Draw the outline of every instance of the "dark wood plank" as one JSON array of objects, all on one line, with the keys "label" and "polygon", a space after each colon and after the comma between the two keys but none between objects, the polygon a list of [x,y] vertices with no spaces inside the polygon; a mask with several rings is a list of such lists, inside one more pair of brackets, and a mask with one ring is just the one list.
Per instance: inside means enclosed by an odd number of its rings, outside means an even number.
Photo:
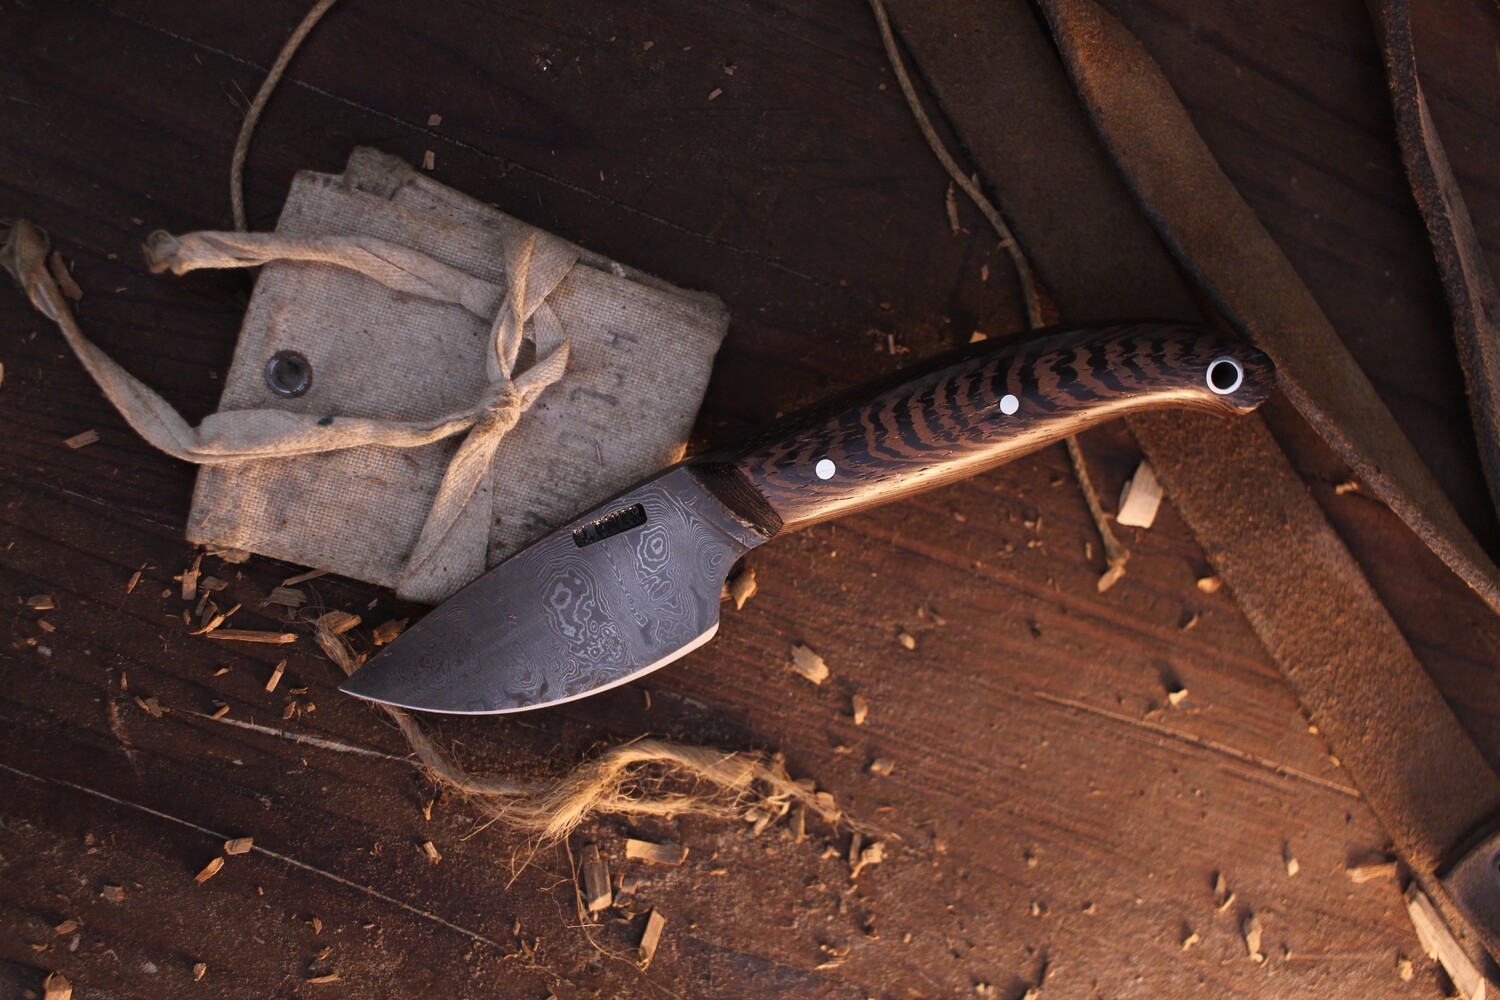
[{"label": "dark wood plank", "polygon": [[[578,836],[615,852],[626,832],[681,840],[693,854],[642,893],[670,922],[648,974],[599,952],[575,923],[566,854],[490,828],[459,800],[420,815],[431,790],[381,717],[333,692],[338,672],[304,639],[290,649],[240,648],[184,635],[171,577],[192,559],[180,538],[193,472],[137,442],[40,319],[11,294],[1,296],[0,574],[11,609],[0,710],[1,959],[119,995],[896,996],[1019,994],[1041,974],[1057,995],[1438,995],[1390,884],[1349,885],[1342,867],[1384,841],[1229,600],[1194,587],[1206,564],[1172,511],[1134,537],[1130,576],[1104,596],[1093,589],[1103,559],[1061,453],[1055,450],[910,501],[811,529],[753,554],[762,592],[702,652],[641,684],[525,718],[431,723],[468,761],[537,775],[639,732],[780,751],[863,818],[897,833],[887,861],[851,881],[829,830],[805,844],[709,820],[591,822]],[[371,143],[415,160],[434,149],[441,179],[570,238],[726,300],[735,317],[698,429],[702,444],[724,444],[784,411],[969,338],[1017,329],[1024,313],[977,214],[954,237],[942,210],[946,180],[909,122],[862,4],[676,3],[645,9],[363,1],[335,9],[270,106],[248,172],[251,213],[266,225],[297,168],[338,169],[352,144]],[[305,5],[287,0],[249,7],[70,0],[0,13],[0,205],[49,227],[87,292],[80,314],[90,334],[193,418],[212,411],[249,285],[244,275],[150,278],[135,255],[145,231],[226,225],[225,172],[241,107]],[[1307,278],[1479,532],[1497,538],[1468,443],[1439,290],[1390,137],[1377,55],[1358,5],[1157,3],[1120,11],[1162,62],[1228,169]],[[1492,678],[1500,630],[1383,508],[1332,488],[1343,474],[1312,442],[1289,443],[1485,753],[1500,760],[1500,704]],[[1484,235],[1495,240],[1493,62],[1478,1],[1430,15],[1434,114],[1465,138],[1453,150]],[[360,611],[369,625],[412,611],[364,584],[323,579],[308,587],[326,605]],[[240,568],[209,563],[248,609],[292,568],[257,558]],[[1087,438],[1107,496],[1134,465],[1130,441],[1113,428]],[[261,848],[201,886],[192,881],[222,835],[253,835]],[[816,690],[782,666],[798,640],[826,655],[834,677]],[[1236,928],[1250,908],[1266,923],[1268,963],[1247,960]],[[314,955],[328,945],[340,983],[304,987]],[[317,712],[282,721],[284,690],[305,685]],[[282,654],[292,661],[281,693],[265,694],[264,677]],[[1215,870],[1239,893],[1234,908],[1214,912]],[[68,917],[84,921],[77,951],[49,928]],[[103,440],[75,453],[59,441],[91,426]],[[1419,960],[1415,987],[1395,978],[1396,953]],[[598,943],[619,950],[637,930],[605,927]],[[236,625],[279,628],[274,613],[241,612]],[[864,727],[847,717],[856,690],[873,705]],[[60,606],[40,617],[20,602],[44,591]],[[1167,683],[1189,689],[1182,708],[1166,706]],[[157,719],[136,707],[137,693],[169,709]],[[123,904],[97,898],[104,883],[125,887]],[[889,778],[868,773],[875,756],[896,762]],[[417,848],[428,838],[444,855],[435,866]],[[891,332],[911,353],[877,351]],[[1283,841],[1302,868],[1286,876]]]}]

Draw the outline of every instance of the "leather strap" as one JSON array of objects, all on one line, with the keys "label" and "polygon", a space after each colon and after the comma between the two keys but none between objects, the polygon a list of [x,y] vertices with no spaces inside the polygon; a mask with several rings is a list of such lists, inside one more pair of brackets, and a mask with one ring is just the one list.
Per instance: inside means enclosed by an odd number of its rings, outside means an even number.
[{"label": "leather strap", "polygon": [[[886,0],[893,20],[1050,289],[1069,319],[1124,314],[1194,317],[1199,309],[1146,215],[1183,262],[1218,298],[1241,331],[1263,335],[1269,323],[1294,321],[1304,330],[1327,323],[1307,292],[1209,154],[1157,67],[1129,34],[1089,0],[1041,0],[1094,121],[1090,123],[1032,10],[1022,0]],[[1129,421],[1172,499],[1237,598],[1260,638],[1389,833],[1417,880],[1462,933],[1463,925],[1436,878],[1446,858],[1500,809],[1500,780],[1474,747],[1346,548],[1258,416],[1231,422],[1175,413]],[[1360,434],[1391,419],[1377,398],[1279,342],[1299,380],[1292,392],[1363,470],[1371,469],[1360,439],[1345,433],[1345,422],[1361,420]],[[1500,595],[1487,559],[1439,495],[1438,519],[1422,501],[1399,500],[1427,538],[1435,524],[1458,527],[1461,539],[1433,546],[1495,605]],[[1208,214],[1218,212],[1239,220],[1236,238],[1252,241],[1244,259],[1205,244]],[[1379,442],[1382,457],[1411,447],[1397,431],[1396,443]],[[1098,126],[1121,168],[1117,171],[1094,137]],[[1291,316],[1271,298],[1284,294],[1301,304]],[[1145,203],[1144,217],[1121,180],[1122,172]],[[1060,184],[1055,164],[1069,165]]]}]

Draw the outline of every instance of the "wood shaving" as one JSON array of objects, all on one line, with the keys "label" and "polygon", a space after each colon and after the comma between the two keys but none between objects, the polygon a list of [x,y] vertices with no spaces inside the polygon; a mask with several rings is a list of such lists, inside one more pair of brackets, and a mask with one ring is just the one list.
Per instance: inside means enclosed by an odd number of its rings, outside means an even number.
[{"label": "wood shaving", "polygon": [[583,847],[581,874],[583,898],[587,913],[596,914],[612,905],[613,897],[607,862],[600,854],[597,845],[589,844]]},{"label": "wood shaving", "polygon": [[204,867],[194,878],[197,883],[202,884],[212,878],[223,868],[224,862],[223,858],[216,856],[207,863]]},{"label": "wood shaving", "polygon": [[39,594],[28,598],[26,602],[28,608],[39,611],[47,611],[54,610],[56,606],[54,599],[51,595],[45,594]]},{"label": "wood shaving", "polygon": [[143,563],[140,569],[136,570],[128,580],[125,592],[128,596],[139,585],[144,571],[148,565]]},{"label": "wood shaving", "polygon": [[74,919],[69,919],[61,922],[53,927],[54,933],[63,936],[71,934],[77,931],[81,926],[80,922]]},{"label": "wood shaving", "polygon": [[435,864],[441,861],[442,856],[432,841],[428,840],[422,843],[421,847],[425,855],[431,862]]},{"label": "wood shaving", "polygon": [[104,885],[101,890],[100,897],[108,902],[115,903],[122,903],[126,897],[122,886],[116,885]]},{"label": "wood shaving", "polygon": [[875,842],[860,850],[852,862],[850,875],[851,879],[857,878],[866,867],[882,863],[885,856],[884,842]]},{"label": "wood shaving", "polygon": [[253,846],[253,837],[242,837],[231,839],[226,841],[223,848],[226,855],[233,856],[238,856],[250,852]]},{"label": "wood shaving", "polygon": [[190,602],[196,600],[201,563],[204,554],[200,551],[196,556],[192,564],[181,576],[181,592],[182,600]]},{"label": "wood shaving", "polygon": [[723,88],[716,88],[709,93],[708,98],[709,101],[713,101],[723,94]]},{"label": "wood shaving", "polygon": [[632,839],[626,841],[626,859],[645,861],[652,864],[674,866],[682,864],[689,854],[689,849],[677,843],[656,843]]},{"label": "wood shaving", "polygon": [[800,643],[793,646],[791,652],[791,667],[803,677],[815,684],[820,685],[828,679],[830,672],[823,658],[806,645]]},{"label": "wood shaving", "polygon": [[[230,617],[239,610],[241,606],[237,604],[227,611],[220,613],[214,613],[205,616],[206,620],[199,629],[193,631],[189,634],[196,636],[214,633]],[[216,612],[215,606],[210,603],[208,607]]]},{"label": "wood shaving", "polygon": [[959,218],[957,205],[956,190],[955,185],[951,180],[947,187],[945,199],[945,208],[952,235],[958,235],[964,231]]},{"label": "wood shaving", "polygon": [[1188,696],[1188,692],[1186,688],[1178,687],[1167,692],[1167,698],[1171,707],[1180,707]]},{"label": "wood shaving", "polygon": [[744,606],[758,591],[755,569],[751,566],[746,566],[741,572],[729,585],[729,593],[736,610],[742,610]]},{"label": "wood shaving", "polygon": [[56,631],[56,627],[48,621],[44,619],[38,621],[38,625],[44,632],[53,633]]},{"label": "wood shaving", "polygon": [[869,713],[869,704],[867,699],[863,696],[859,694],[854,694],[851,698],[851,705],[853,721],[855,725],[863,725],[867,718]]},{"label": "wood shaving", "polygon": [[868,769],[869,773],[882,777],[887,777],[893,772],[894,766],[894,762],[886,758],[877,758],[869,764]]},{"label": "wood shaving", "polygon": [[43,1000],[71,1000],[73,994],[72,985],[68,979],[60,972],[52,972],[46,978],[43,984]]},{"label": "wood shaving", "polygon": [[282,678],[288,661],[284,659],[276,664],[272,672],[265,685],[265,692],[274,692]]},{"label": "wood shaving", "polygon": [[1242,922],[1241,930],[1248,956],[1252,961],[1258,964],[1264,963],[1265,957],[1261,950],[1263,931],[1259,917],[1253,913],[1249,913]]},{"label": "wood shaving", "polygon": [[666,921],[658,910],[653,909],[648,916],[641,940],[637,948],[638,964],[643,971],[648,968],[658,948]]},{"label": "wood shaving", "polygon": [[340,977],[337,972],[310,977],[305,981],[310,984],[326,984],[340,982]]},{"label": "wood shaving", "polygon": [[134,697],[136,703],[141,709],[154,718],[160,718],[164,711],[158,702],[154,697],[144,698],[138,695]]},{"label": "wood shaving", "polygon": [[389,620],[376,627],[372,634],[374,642],[377,646],[387,644],[393,641],[402,634],[410,620],[406,618]]},{"label": "wood shaving", "polygon": [[296,609],[301,607],[307,602],[307,595],[302,591],[292,587],[283,586],[274,587],[262,603],[262,607],[269,605],[276,605]]},{"label": "wood shaving", "polygon": [[1219,872],[1215,875],[1214,896],[1216,910],[1221,913],[1230,907],[1236,899],[1235,894],[1228,889],[1227,881],[1223,873]]},{"label": "wood shaving", "polygon": [[435,152],[431,150],[426,150],[423,155],[422,168],[425,170],[431,171],[435,169]]},{"label": "wood shaving", "polygon": [[428,127],[435,127],[440,126],[443,120],[441,114],[434,113],[429,115],[427,122]]},{"label": "wood shaving", "polygon": [[297,635],[293,633],[279,633],[268,631],[229,629],[218,628],[211,632],[206,633],[207,637],[219,640],[239,641],[270,644],[289,644],[297,641]]},{"label": "wood shaving", "polygon": [[95,444],[100,440],[100,435],[96,430],[90,429],[63,440],[64,444],[71,449],[76,450]]},{"label": "wood shaving", "polygon": [[218,706],[210,716],[210,719],[216,721],[225,717],[230,711],[230,706],[220,702]]},{"label": "wood shaving", "polygon": [[361,617],[346,611],[335,610],[326,613],[317,620],[317,624],[324,628],[333,635],[343,635],[361,624]]},{"label": "wood shaving", "polygon": [[199,962],[194,962],[192,969],[192,973],[194,981],[201,981],[204,977],[208,969],[207,963]]},{"label": "wood shaving", "polygon": [[1393,861],[1382,862],[1353,866],[1346,868],[1346,873],[1351,882],[1358,884],[1376,880],[1395,879],[1398,873],[1398,863]]},{"label": "wood shaving", "polygon": [[1181,949],[1185,951],[1190,949],[1201,941],[1200,935],[1196,932],[1189,932],[1183,939],[1181,943]]},{"label": "wood shaving", "polygon": [[298,574],[283,580],[281,585],[288,587],[295,586],[326,575],[326,570],[317,569]]}]

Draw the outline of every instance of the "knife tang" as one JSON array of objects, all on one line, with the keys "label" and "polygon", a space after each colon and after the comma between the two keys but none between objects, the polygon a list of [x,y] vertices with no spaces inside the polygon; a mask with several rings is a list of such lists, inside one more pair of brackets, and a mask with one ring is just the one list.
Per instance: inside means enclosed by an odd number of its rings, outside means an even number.
[{"label": "knife tang", "polygon": [[1156,408],[1179,407],[1231,415],[1252,411],[1266,399],[1276,376],[1264,354],[1216,331],[1186,323],[1158,322],[1074,328],[1020,344],[980,342],[791,418],[735,456],[703,459],[699,468],[714,479],[712,490],[773,534],[781,527],[797,528],[872,507],[975,474],[1116,417]]}]

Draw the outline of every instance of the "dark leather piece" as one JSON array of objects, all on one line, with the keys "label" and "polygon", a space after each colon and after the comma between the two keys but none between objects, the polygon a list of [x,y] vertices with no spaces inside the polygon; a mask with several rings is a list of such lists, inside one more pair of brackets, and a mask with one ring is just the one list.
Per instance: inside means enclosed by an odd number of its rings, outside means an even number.
[{"label": "dark leather piece", "polygon": [[1452,316],[1459,359],[1465,373],[1469,405],[1475,427],[1481,460],[1492,500],[1500,506],[1500,297],[1461,192],[1428,109],[1418,77],[1408,3],[1404,0],[1371,2],[1372,15],[1382,43],[1399,144],[1417,206],[1427,227]]},{"label": "dark leather piece", "polygon": [[[1309,713],[1362,791],[1425,890],[1454,917],[1434,873],[1453,850],[1500,807],[1500,784],[1391,620],[1363,573],[1257,414],[1230,422],[1189,413],[1132,418],[1130,424],[1177,506]],[[1069,320],[1120,314],[1198,316],[1194,296],[1100,145],[1035,12],[1021,0],[887,0],[892,19],[1041,275]],[[1172,174],[1186,199],[1207,170],[1215,208],[1234,194],[1149,57],[1119,25],[1101,26],[1102,11],[1074,0],[1045,3],[1076,71],[1086,72],[1097,109],[1110,126],[1161,140],[1168,147],[1146,165]],[[1250,215],[1251,235],[1261,241],[1252,262],[1269,275],[1231,277],[1268,286],[1224,289],[1224,272],[1213,274],[1232,318],[1254,333],[1287,318],[1284,309],[1258,302],[1294,280],[1294,302],[1311,301],[1264,231]],[[1146,185],[1157,201],[1155,222],[1175,221],[1183,206],[1157,187]],[[1318,394],[1321,369],[1291,350],[1303,389]],[[1477,557],[1469,575],[1484,585],[1483,553],[1468,539]],[[1130,101],[1140,120],[1123,118],[1115,100]],[[1192,148],[1192,164],[1176,161],[1178,146]],[[1340,402],[1360,391],[1343,385]],[[1207,265],[1184,263],[1201,277]],[[1132,158],[1156,153],[1131,147]],[[1208,264],[1226,263],[1210,252]]]}]

